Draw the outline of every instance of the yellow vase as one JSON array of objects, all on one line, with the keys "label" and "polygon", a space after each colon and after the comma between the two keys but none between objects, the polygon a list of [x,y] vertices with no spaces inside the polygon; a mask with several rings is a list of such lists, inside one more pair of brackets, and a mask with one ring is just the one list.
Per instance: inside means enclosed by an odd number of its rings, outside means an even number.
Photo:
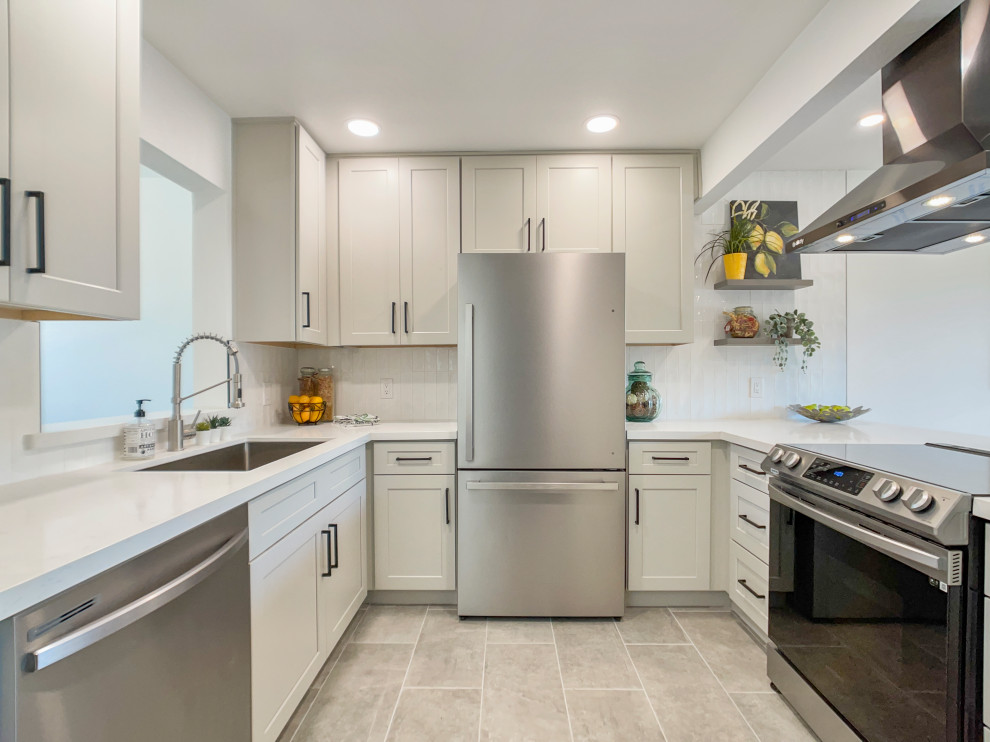
[{"label": "yellow vase", "polygon": [[728,280],[742,280],[745,275],[746,266],[748,255],[744,252],[723,255],[723,260],[726,278]]}]

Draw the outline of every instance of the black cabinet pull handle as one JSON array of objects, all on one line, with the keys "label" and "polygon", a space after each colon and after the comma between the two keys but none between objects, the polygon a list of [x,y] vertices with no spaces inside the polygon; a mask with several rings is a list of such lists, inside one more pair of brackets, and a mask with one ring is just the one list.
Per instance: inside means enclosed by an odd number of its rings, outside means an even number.
[{"label": "black cabinet pull handle", "polygon": [[403,302],[404,306],[404,331],[407,335],[409,332],[409,302]]},{"label": "black cabinet pull handle", "polygon": [[764,600],[766,596],[758,593],[750,587],[747,583],[745,579],[737,579],[737,582],[744,588],[759,600]]},{"label": "black cabinet pull handle", "polygon": [[526,252],[531,252],[531,218],[527,218],[525,224],[527,232],[527,245]]},{"label": "black cabinet pull handle", "polygon": [[546,252],[547,232],[546,219],[545,217],[541,219],[542,241],[542,252]]},{"label": "black cabinet pull handle", "polygon": [[327,566],[326,571],[321,574],[322,577],[328,577],[332,575],[332,569],[334,565],[332,564],[331,555],[332,548],[331,539],[333,532],[332,530],[321,530],[321,534],[325,537],[326,541],[327,557]]},{"label": "black cabinet pull handle", "polygon": [[654,461],[690,461],[690,457],[671,457],[657,456],[653,456],[652,459]]},{"label": "black cabinet pull handle", "polygon": [[396,302],[391,302],[391,333],[394,334],[396,333]]},{"label": "black cabinet pull handle", "polygon": [[33,268],[27,268],[27,273],[38,274],[44,274],[46,270],[45,220],[44,197],[44,191],[26,191],[27,198],[33,198],[37,200],[36,220],[37,242],[37,265]]},{"label": "black cabinet pull handle", "polygon": [[310,292],[304,291],[301,296],[305,297],[305,314],[306,318],[305,322],[302,326],[302,328],[310,328]]},{"label": "black cabinet pull handle", "polygon": [[9,178],[0,178],[0,189],[2,189],[2,201],[0,201],[0,217],[3,221],[2,232],[2,236],[0,236],[0,267],[6,266],[10,266],[11,234],[10,216],[11,210],[11,198],[10,194],[11,182]]},{"label": "black cabinet pull handle", "polygon": [[450,523],[449,500],[449,488],[445,488],[445,522],[448,526]]},{"label": "black cabinet pull handle", "polygon": [[427,457],[396,457],[395,460],[397,462],[412,461],[431,461],[433,457],[429,456]]},{"label": "black cabinet pull handle", "polygon": [[332,564],[329,566],[332,568],[339,568],[339,544],[338,525],[334,523],[328,526],[333,532],[333,551],[334,555]]},{"label": "black cabinet pull handle", "polygon": [[640,491],[637,487],[635,490],[635,525],[640,525]]},{"label": "black cabinet pull handle", "polygon": [[739,514],[738,518],[748,524],[756,528],[761,530],[765,530],[768,526],[757,523],[744,514]]},{"label": "black cabinet pull handle", "polygon": [[752,474],[759,476],[766,476],[766,472],[761,470],[757,470],[752,468],[745,464],[741,464],[737,467]]}]

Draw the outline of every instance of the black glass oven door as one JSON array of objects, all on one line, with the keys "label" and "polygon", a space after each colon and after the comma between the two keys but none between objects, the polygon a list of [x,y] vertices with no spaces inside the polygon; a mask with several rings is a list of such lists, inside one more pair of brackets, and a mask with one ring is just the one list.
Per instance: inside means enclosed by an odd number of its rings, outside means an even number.
[{"label": "black glass oven door", "polygon": [[891,528],[878,523],[865,530],[862,518],[834,504],[798,499],[772,485],[771,542],[771,574],[768,635],[779,652],[858,734],[871,742],[957,741],[961,739],[961,625],[965,586],[949,586],[951,568],[960,569],[951,552],[907,534],[898,539]]}]

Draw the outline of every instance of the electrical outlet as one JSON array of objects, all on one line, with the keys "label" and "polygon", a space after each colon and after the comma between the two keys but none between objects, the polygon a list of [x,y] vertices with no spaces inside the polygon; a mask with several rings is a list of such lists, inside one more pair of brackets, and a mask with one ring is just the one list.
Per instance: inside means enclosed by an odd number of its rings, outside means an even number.
[{"label": "electrical outlet", "polygon": [[750,398],[763,398],[763,378],[757,377],[750,377]]},{"label": "electrical outlet", "polygon": [[390,378],[381,378],[381,399],[393,399],[393,380]]}]

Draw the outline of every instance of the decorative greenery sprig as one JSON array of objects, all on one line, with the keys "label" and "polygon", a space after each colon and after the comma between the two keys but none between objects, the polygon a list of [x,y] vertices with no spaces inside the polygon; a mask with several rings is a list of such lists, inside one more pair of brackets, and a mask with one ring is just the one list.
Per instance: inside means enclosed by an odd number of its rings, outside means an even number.
[{"label": "decorative greenery sprig", "polygon": [[729,228],[712,234],[712,239],[704,245],[695,262],[699,260],[707,253],[712,259],[705,276],[706,282],[713,267],[721,256],[745,252],[751,249],[750,239],[753,229],[753,224],[746,219],[737,219],[732,221]]},{"label": "decorative greenery sprig", "polygon": [[814,324],[804,313],[796,310],[783,313],[777,312],[768,316],[764,326],[766,334],[775,341],[775,349],[773,357],[773,361],[781,371],[785,370],[789,356],[788,336],[795,335],[800,338],[803,351],[801,371],[806,373],[808,361],[822,345],[813,328]]}]

